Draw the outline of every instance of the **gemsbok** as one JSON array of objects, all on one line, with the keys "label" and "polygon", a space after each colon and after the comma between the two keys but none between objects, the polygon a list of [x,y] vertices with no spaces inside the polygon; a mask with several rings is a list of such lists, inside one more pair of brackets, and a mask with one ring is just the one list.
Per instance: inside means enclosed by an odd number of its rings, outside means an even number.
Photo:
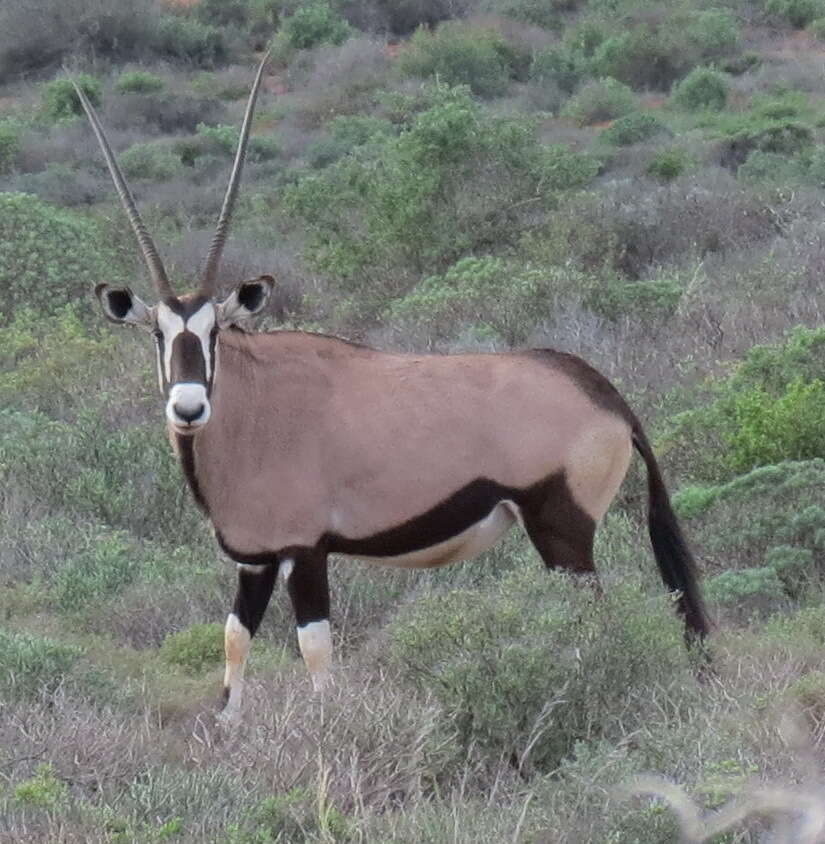
[{"label": "gemsbok", "polygon": [[624,480],[635,446],[647,467],[650,536],[662,578],[684,616],[687,639],[703,639],[708,627],[693,561],[677,521],[651,445],[633,411],[609,380],[576,356],[547,349],[491,354],[424,355],[387,353],[333,337],[298,331],[247,333],[237,324],[263,310],[275,281],[270,275],[239,283],[221,302],[216,299],[216,275],[238,189],[265,59],[260,64],[248,101],[233,167],[199,290],[183,295],[175,294],[91,103],[76,85],[161,301],[147,306],[128,288],[99,283],[95,291],[106,317],[115,323],[136,325],[152,333],[156,343],[158,372],[170,440],[195,500],[211,521],[219,546],[238,566],[238,589],[225,629],[224,720],[235,721],[239,715],[246,658],[279,574],[286,583],[296,617],[298,645],[316,690],[322,688],[329,675],[331,652],[327,555],[348,555],[396,566],[428,568],[472,557],[491,547],[514,522],[520,522],[547,567],[594,575],[593,546],[595,529]]}]

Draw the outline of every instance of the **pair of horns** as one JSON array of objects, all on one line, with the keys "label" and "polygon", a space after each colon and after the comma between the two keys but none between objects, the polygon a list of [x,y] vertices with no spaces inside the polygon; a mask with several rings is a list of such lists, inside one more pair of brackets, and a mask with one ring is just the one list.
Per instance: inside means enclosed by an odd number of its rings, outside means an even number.
[{"label": "pair of horns", "polygon": [[[175,296],[157,249],[142,220],[133,197],[106,137],[96,111],[79,85],[73,81],[74,87],[99,143],[119,196],[141,248],[151,276],[159,295],[164,299]],[[215,284],[220,261],[237,195],[246,154],[253,113],[265,65],[269,58],[268,51],[260,62],[248,100],[232,171],[213,238],[209,250],[200,291],[204,295],[210,297],[215,294]]]}]

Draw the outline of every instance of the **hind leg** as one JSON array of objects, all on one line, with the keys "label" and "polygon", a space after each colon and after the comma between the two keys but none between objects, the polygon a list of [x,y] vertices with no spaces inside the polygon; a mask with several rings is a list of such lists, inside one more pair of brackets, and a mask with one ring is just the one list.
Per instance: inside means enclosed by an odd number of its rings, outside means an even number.
[{"label": "hind leg", "polygon": [[575,500],[563,477],[555,477],[533,491],[531,496],[520,504],[524,526],[531,541],[548,568],[559,568],[597,580],[593,557],[593,550],[596,522]]}]

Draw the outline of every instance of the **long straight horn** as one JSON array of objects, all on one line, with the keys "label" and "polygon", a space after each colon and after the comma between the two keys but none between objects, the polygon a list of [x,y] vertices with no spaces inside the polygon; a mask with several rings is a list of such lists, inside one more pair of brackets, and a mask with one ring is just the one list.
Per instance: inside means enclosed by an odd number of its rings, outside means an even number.
[{"label": "long straight horn", "polygon": [[138,211],[133,197],[120,169],[113,152],[107,140],[96,111],[79,85],[72,80],[73,85],[96,136],[122,203],[141,248],[151,276],[159,295],[163,298],[174,297],[174,293],[168,280],[163,264],[153,241],[146,228]]},{"label": "long straight horn", "polygon": [[207,258],[201,292],[206,296],[214,296],[217,273],[240,183],[255,105],[265,65],[269,58],[269,50],[260,62],[248,101],[232,171],[220,214]]}]

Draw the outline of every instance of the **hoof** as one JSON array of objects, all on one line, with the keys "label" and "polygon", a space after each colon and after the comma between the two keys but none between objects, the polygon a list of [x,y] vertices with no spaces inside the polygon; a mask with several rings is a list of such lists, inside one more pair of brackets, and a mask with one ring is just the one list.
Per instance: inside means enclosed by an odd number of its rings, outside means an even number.
[{"label": "hoof", "polygon": [[220,708],[216,715],[216,721],[219,726],[226,728],[235,728],[240,724],[241,718],[240,707],[238,704],[232,705],[230,701],[229,688],[224,688],[223,697],[220,704]]}]

